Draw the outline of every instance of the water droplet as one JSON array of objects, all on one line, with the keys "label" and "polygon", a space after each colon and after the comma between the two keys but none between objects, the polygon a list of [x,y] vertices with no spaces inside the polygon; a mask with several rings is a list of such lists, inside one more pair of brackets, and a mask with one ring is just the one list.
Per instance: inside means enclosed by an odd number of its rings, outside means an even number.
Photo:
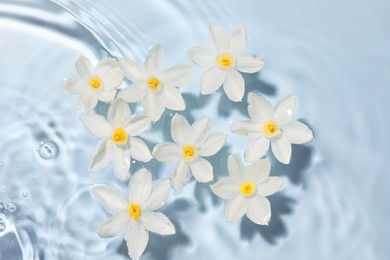
[{"label": "water droplet", "polygon": [[18,101],[20,101],[21,97],[19,96],[17,96],[16,99]]},{"label": "water droplet", "polygon": [[23,198],[27,198],[29,195],[29,193],[27,192],[23,192],[22,195]]},{"label": "water droplet", "polygon": [[38,152],[41,158],[46,159],[50,159],[54,158],[57,154],[57,148],[54,144],[49,142],[44,142],[46,143],[41,143],[41,144],[37,149]]},{"label": "water droplet", "polygon": [[0,222],[0,233],[4,232],[6,228],[6,226],[4,222]]},{"label": "water droplet", "polygon": [[35,176],[32,178],[34,182],[37,180],[37,177]]},{"label": "water droplet", "polygon": [[10,202],[6,204],[6,209],[12,213],[13,213],[17,210],[17,206],[13,203]]}]

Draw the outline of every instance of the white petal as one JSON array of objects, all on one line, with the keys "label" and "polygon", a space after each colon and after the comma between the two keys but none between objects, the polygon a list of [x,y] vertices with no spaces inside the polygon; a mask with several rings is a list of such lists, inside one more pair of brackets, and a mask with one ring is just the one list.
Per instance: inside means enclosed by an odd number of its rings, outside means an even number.
[{"label": "white petal", "polygon": [[200,46],[196,47],[194,47],[189,50],[188,53],[189,56],[192,61],[202,67],[207,68],[208,68],[215,65],[215,53],[208,49]]},{"label": "white petal", "polygon": [[76,64],[76,69],[80,77],[84,79],[85,80],[89,79],[92,76],[93,72],[92,64],[91,64],[90,60],[83,56],[81,56],[77,59]]},{"label": "white petal", "polygon": [[98,100],[99,100],[103,102],[110,102],[114,100],[116,95],[116,90],[111,90],[107,91],[104,91],[98,94],[100,95],[97,96]]},{"label": "white petal", "polygon": [[291,144],[287,137],[283,135],[280,136],[280,137],[275,140],[272,141],[271,144],[272,151],[276,159],[280,161],[281,163],[285,164],[289,164],[291,156],[292,148],[291,149]]},{"label": "white petal", "polygon": [[171,122],[171,135],[173,140],[178,144],[182,145],[186,144],[189,140],[189,136],[191,132],[191,127],[185,117],[179,114],[175,114],[172,119]]},{"label": "white petal", "polygon": [[121,99],[116,99],[110,106],[108,112],[108,116],[107,114],[108,121],[112,126],[116,128],[119,127],[124,127],[125,125],[128,121],[130,119],[131,113],[129,106],[126,102]]},{"label": "white petal", "polygon": [[201,94],[205,95],[210,94],[214,92],[222,85],[225,80],[226,76],[226,72],[216,67],[214,67],[205,72],[201,79],[201,86],[200,88]]},{"label": "white petal", "polygon": [[267,159],[262,159],[255,162],[249,166],[246,170],[246,174],[247,178],[257,184],[258,183],[265,181],[269,176],[271,168],[270,161]]},{"label": "white petal", "polygon": [[209,117],[205,116],[198,120],[193,123],[191,127],[190,136],[190,140],[195,144],[200,144],[204,143],[207,139],[208,138],[211,125],[211,121]]},{"label": "white petal", "polygon": [[127,227],[130,223],[128,214],[125,212],[121,213],[112,217],[101,226],[98,231],[98,235],[103,238],[109,238],[114,237],[125,232]]},{"label": "white petal", "polygon": [[181,111],[185,109],[185,103],[183,98],[181,94],[177,88],[173,86],[165,86],[160,97],[161,100],[162,98],[162,103],[169,109],[177,111]]},{"label": "white petal", "polygon": [[118,61],[123,70],[124,74],[125,74],[126,78],[133,82],[142,81],[144,81],[147,77],[145,68],[129,59],[125,58],[118,58]]},{"label": "white petal", "polygon": [[245,152],[245,160],[248,162],[252,162],[260,158],[265,155],[269,148],[269,146],[270,142],[268,138],[264,137],[261,137],[257,139],[251,139],[249,140],[247,148]]},{"label": "white petal", "polygon": [[160,181],[154,181],[153,184],[152,192],[148,200],[144,202],[143,207],[146,209],[150,210],[154,210],[158,209],[163,206],[163,204],[167,201],[171,188],[170,182],[163,180],[165,181],[158,180]]},{"label": "white petal", "polygon": [[209,39],[219,53],[222,52],[226,51],[228,47],[228,42],[227,38],[222,29],[219,25],[213,24],[212,23],[209,27]]},{"label": "white petal", "polygon": [[83,113],[88,112],[95,108],[98,102],[97,96],[92,93],[86,92],[85,92],[79,96],[78,101],[78,107],[79,111]]},{"label": "white petal", "polygon": [[137,204],[141,204],[146,201],[149,197],[151,193],[152,189],[152,176],[149,170],[145,169],[146,168],[142,168],[135,172],[134,174],[131,178],[129,182],[128,187],[129,197],[131,201],[137,203]]},{"label": "white petal", "polygon": [[248,136],[252,138],[257,138],[261,136],[262,136],[261,129],[261,125],[259,122],[250,120],[245,120],[241,121],[238,121],[233,124],[232,129],[233,132],[239,135],[246,137]]},{"label": "white petal", "polygon": [[282,178],[278,177],[269,177],[268,179],[261,183],[257,184],[256,189],[256,194],[261,195],[259,196],[265,197],[271,195],[275,193],[279,190],[283,183],[283,182]]},{"label": "white petal", "polygon": [[121,148],[116,145],[113,145],[112,151],[112,163],[115,176],[121,180],[123,180],[127,177],[130,167],[131,163],[130,154],[129,150]]},{"label": "white petal", "polygon": [[87,87],[85,81],[77,77],[76,77],[65,80],[64,89],[73,94],[80,95],[85,89]]},{"label": "white petal", "polygon": [[255,223],[261,225],[267,225],[271,217],[271,209],[269,201],[265,198],[258,196],[254,196],[250,198],[249,197],[248,202],[247,215],[249,219],[253,221]]},{"label": "white petal", "polygon": [[107,137],[111,136],[113,130],[111,126],[103,116],[96,114],[83,114],[80,116],[80,120],[84,126],[88,129],[90,133],[97,137]]},{"label": "white petal", "polygon": [[148,233],[144,227],[140,222],[131,221],[130,224],[127,229],[125,235],[125,240],[127,241],[127,245],[130,258],[134,260],[138,260],[139,258],[143,253],[148,243],[149,238],[149,234]]},{"label": "white petal", "polygon": [[162,69],[164,65],[165,61],[165,57],[162,46],[157,44],[157,45],[152,48],[149,52],[147,57],[146,58],[145,63],[145,67],[148,75],[153,76],[157,76],[157,75]]},{"label": "white petal", "polygon": [[97,66],[96,69],[97,74],[99,75],[102,80],[104,84],[104,88],[107,90],[111,90],[117,87],[122,83],[124,75],[117,61],[111,58],[107,58],[100,61]]},{"label": "white petal", "polygon": [[146,131],[149,127],[151,122],[149,117],[141,115],[142,116],[133,116],[127,123],[125,129],[129,136],[136,136],[140,135]]},{"label": "white petal", "polygon": [[162,235],[168,235],[175,234],[175,228],[174,226],[169,219],[169,218],[160,212],[145,212],[142,217],[142,222],[148,231]]},{"label": "white petal", "polygon": [[162,71],[160,75],[160,78],[164,85],[171,85],[176,87],[178,86],[182,86],[187,85],[190,81],[195,71],[194,67],[190,65],[176,65]]},{"label": "white petal", "polygon": [[283,127],[283,135],[287,136],[287,137],[293,145],[294,144],[301,144],[306,143],[312,140],[313,138],[313,133],[311,129],[305,124],[301,122],[297,121],[292,121]]},{"label": "white petal", "polygon": [[244,26],[239,26],[238,28],[234,30],[230,37],[229,46],[229,51],[235,54],[237,54],[241,53],[246,49],[247,41],[247,35],[246,30]]},{"label": "white petal", "polygon": [[247,209],[247,201],[243,196],[239,195],[233,199],[228,201],[226,205],[225,212],[226,217],[229,222],[234,221],[239,219],[246,213]]},{"label": "white petal", "polygon": [[213,180],[213,168],[210,162],[203,158],[200,157],[192,163],[190,165],[191,171],[194,178],[200,182],[205,183],[210,181]]},{"label": "white petal", "polygon": [[200,155],[203,156],[211,156],[217,153],[223,146],[226,140],[227,135],[223,133],[211,133],[208,137],[206,141],[202,146],[200,151]]},{"label": "white petal", "polygon": [[282,125],[286,124],[290,122],[295,112],[296,108],[296,97],[295,95],[291,95],[284,98],[278,102],[278,103],[275,107],[274,118],[277,122],[278,124]]},{"label": "white petal", "polygon": [[181,147],[174,143],[170,143],[168,142],[166,143],[158,144],[154,147],[153,152],[152,151],[154,157],[158,160],[164,162],[169,162],[177,160],[179,158],[181,158],[182,154]]},{"label": "white petal", "polygon": [[128,204],[126,197],[121,191],[116,188],[109,186],[99,186],[91,189],[91,190],[93,194],[100,203],[109,211],[114,214],[117,214],[124,211],[127,208]]},{"label": "white petal", "polygon": [[95,171],[104,168],[112,159],[112,147],[113,143],[107,140],[105,140],[105,141],[101,143],[96,151],[92,157],[91,162],[90,160],[89,170],[91,171]]},{"label": "white petal", "polygon": [[244,180],[244,176],[245,168],[240,158],[237,154],[230,154],[228,158],[228,168],[229,174],[236,183],[240,183]]},{"label": "white petal", "polygon": [[162,113],[164,112],[165,108],[164,104],[153,94],[147,94],[143,99],[141,102],[142,105],[145,111],[153,121],[158,121],[161,117]]},{"label": "white petal", "polygon": [[191,175],[189,172],[189,167],[182,159],[177,165],[174,173],[171,177],[171,183],[172,187],[176,190],[179,190],[183,188],[189,181],[191,177]]},{"label": "white petal", "polygon": [[126,88],[125,88],[118,93],[118,98],[120,98],[126,101],[127,102],[138,102],[142,100],[148,92],[147,86],[145,82],[137,82],[130,85]]},{"label": "white petal", "polygon": [[273,108],[271,104],[262,96],[258,94],[252,92],[248,94],[248,104],[249,102],[248,108],[248,112],[251,118],[257,121],[263,122],[268,119],[273,117]]},{"label": "white petal", "polygon": [[137,137],[130,137],[130,154],[132,158],[138,161],[145,162],[149,162],[153,157],[148,147],[143,140]]},{"label": "white petal", "polygon": [[236,183],[235,183],[231,177],[224,177],[216,183],[211,185],[210,186],[211,189],[213,193],[220,197],[224,199],[231,200],[239,195],[239,188]]},{"label": "white petal", "polygon": [[242,76],[237,70],[233,69],[233,70],[226,72],[226,77],[225,81],[223,85],[224,90],[229,99],[235,102],[239,102],[243,100],[242,99],[244,95],[245,89],[245,85],[244,80]]},{"label": "white petal", "polygon": [[265,64],[264,61],[255,56],[249,55],[240,55],[241,56],[238,56],[236,62],[237,60],[236,66],[237,70],[238,70],[245,73],[254,73],[259,71],[263,68]]}]

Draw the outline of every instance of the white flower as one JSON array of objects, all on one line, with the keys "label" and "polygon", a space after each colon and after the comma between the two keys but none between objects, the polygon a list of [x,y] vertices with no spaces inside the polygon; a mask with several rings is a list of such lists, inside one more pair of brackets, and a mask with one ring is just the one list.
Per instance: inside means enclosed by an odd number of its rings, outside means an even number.
[{"label": "white flower", "polygon": [[171,179],[172,186],[176,189],[180,189],[184,187],[191,177],[189,170],[190,169],[193,176],[200,182],[205,183],[211,181],[213,178],[213,168],[210,162],[203,158],[203,156],[211,156],[217,153],[224,145],[226,138],[226,134],[222,133],[210,133],[211,122],[208,117],[204,117],[190,125],[184,117],[178,114],[177,114],[172,118],[171,125],[171,136],[175,143],[169,142],[156,145],[153,150],[153,155],[157,160],[166,162],[180,160]]},{"label": "white flower", "polygon": [[283,98],[273,109],[272,105],[262,96],[255,93],[249,93],[248,98],[248,112],[251,120],[241,121],[236,122],[232,127],[232,131],[242,136],[250,138],[245,154],[246,161],[251,162],[260,158],[267,152],[271,143],[272,152],[279,161],[287,165],[290,161],[292,149],[290,144],[302,144],[308,142],[313,139],[313,134],[309,127],[301,122],[292,120],[296,107],[296,97],[293,95]]},{"label": "white flower", "polygon": [[166,69],[163,69],[165,57],[162,47],[158,44],[149,51],[143,66],[125,58],[119,58],[119,62],[123,69],[126,77],[133,82],[129,87],[119,92],[118,97],[123,99],[128,102],[137,102],[141,101],[142,106],[153,121],[158,121],[166,108],[173,110],[180,111],[185,110],[185,103],[180,93],[176,87],[188,84],[194,71],[193,67],[189,65],[176,65]]},{"label": "white flower", "polygon": [[76,77],[66,80],[64,88],[71,93],[79,96],[78,99],[78,109],[82,112],[87,112],[96,107],[98,101],[109,102],[115,99],[116,92],[115,88],[119,86],[123,79],[123,73],[117,61],[110,58],[102,59],[97,65],[94,70],[91,63],[85,56],[80,56],[76,62],[76,67],[79,77]]},{"label": "white flower", "polygon": [[154,211],[163,206],[167,199],[170,191],[170,185],[169,181],[152,181],[151,173],[147,169],[142,168],[135,173],[130,180],[128,187],[128,192],[124,193],[114,187],[108,186],[94,187],[92,191],[94,195],[104,207],[114,215],[98,229],[98,235],[103,238],[112,237],[122,234],[127,243],[129,255],[132,259],[139,259],[146,247],[149,239],[148,231],[162,235],[170,235],[175,233],[175,227],[165,215],[159,212]]},{"label": "white flower", "polygon": [[93,171],[103,168],[111,161],[112,161],[115,176],[121,180],[125,179],[130,168],[131,162],[130,156],[138,161],[147,162],[151,160],[152,156],[149,149],[142,139],[134,136],[139,135],[146,131],[150,124],[150,119],[146,116],[135,116],[131,117],[131,112],[127,103],[120,99],[116,99],[110,106],[108,112],[108,122],[102,115],[92,114],[85,114],[81,115],[80,120],[89,131],[97,137],[106,138],[100,145],[90,161],[90,170]]},{"label": "white flower", "polygon": [[218,196],[224,199],[228,200],[225,212],[226,217],[229,222],[240,219],[244,214],[256,224],[267,225],[271,217],[271,211],[270,202],[265,197],[273,194],[278,191],[284,181],[279,177],[269,177],[270,169],[270,163],[268,159],[261,159],[252,164],[246,169],[242,163],[238,155],[230,155],[228,159],[228,169],[230,177],[225,177],[216,183],[211,185],[210,186],[211,190]]},{"label": "white flower", "polygon": [[239,27],[229,36],[225,34],[220,26],[213,24],[211,24],[209,28],[209,40],[215,46],[215,51],[213,51],[203,47],[196,47],[192,48],[187,52],[191,60],[202,67],[207,68],[211,68],[201,77],[201,93],[205,95],[215,92],[222,84],[225,92],[229,99],[235,102],[241,101],[244,95],[245,89],[244,79],[238,71],[246,73],[254,73],[258,71],[264,66],[264,62],[258,58],[244,53],[247,42],[247,37],[246,30],[244,26]]}]

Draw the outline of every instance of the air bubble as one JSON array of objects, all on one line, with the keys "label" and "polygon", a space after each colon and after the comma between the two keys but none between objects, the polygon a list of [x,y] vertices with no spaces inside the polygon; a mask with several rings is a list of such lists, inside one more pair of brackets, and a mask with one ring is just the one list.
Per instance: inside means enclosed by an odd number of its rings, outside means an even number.
[{"label": "air bubble", "polygon": [[46,159],[50,159],[54,158],[57,154],[57,150],[56,146],[53,143],[47,142],[43,143],[41,143],[41,144],[37,149],[37,150],[41,158]]},{"label": "air bubble", "polygon": [[23,192],[22,195],[23,198],[27,198],[29,195],[29,193],[27,192]]},{"label": "air bubble", "polygon": [[6,228],[6,226],[4,222],[0,222],[0,233],[4,232]]},{"label": "air bubble", "polygon": [[12,213],[13,213],[17,210],[17,206],[13,203],[10,202],[6,204],[6,209]]}]

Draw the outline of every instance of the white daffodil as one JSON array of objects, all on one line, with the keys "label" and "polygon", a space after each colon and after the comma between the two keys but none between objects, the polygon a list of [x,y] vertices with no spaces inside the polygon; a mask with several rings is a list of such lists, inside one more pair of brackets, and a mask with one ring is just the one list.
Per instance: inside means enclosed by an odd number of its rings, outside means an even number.
[{"label": "white daffodil", "polygon": [[152,157],[149,149],[142,139],[135,137],[146,131],[150,124],[150,119],[146,116],[131,116],[131,112],[127,103],[121,99],[117,99],[110,105],[108,112],[108,122],[102,115],[92,114],[85,114],[81,115],[80,120],[89,131],[97,137],[106,138],[100,145],[90,161],[90,170],[93,171],[103,168],[111,161],[112,161],[115,176],[123,181],[126,177],[131,166],[131,157],[139,161],[146,162],[150,161]]},{"label": "white daffodil", "polygon": [[110,58],[102,59],[97,65],[94,70],[91,63],[86,57],[82,56],[76,60],[76,67],[79,77],[76,77],[66,80],[64,88],[71,93],[79,96],[78,99],[78,107],[81,112],[87,112],[93,109],[97,104],[98,100],[105,102],[110,102],[115,99],[116,92],[115,88],[119,86],[123,79],[123,73],[117,61]]},{"label": "white daffodil", "polygon": [[209,40],[216,47],[214,51],[204,47],[194,47],[189,50],[188,54],[191,60],[202,67],[207,68],[211,68],[201,77],[201,93],[205,95],[213,93],[222,85],[226,94],[230,100],[236,102],[241,101],[244,95],[245,89],[244,79],[239,72],[250,73],[254,73],[260,70],[264,66],[264,62],[258,58],[244,53],[247,43],[247,34],[244,26],[237,27],[230,36],[225,34],[220,26],[211,23],[209,30]]},{"label": "white daffodil", "polygon": [[270,163],[268,159],[262,159],[255,162],[247,168],[244,167],[238,155],[230,155],[228,159],[228,169],[230,177],[225,177],[216,183],[211,185],[210,186],[211,190],[218,196],[224,199],[228,200],[225,212],[226,217],[229,222],[240,219],[244,214],[256,224],[267,225],[271,217],[271,208],[270,203],[266,197],[273,194],[278,191],[283,183],[283,180],[279,177],[269,177],[270,169]]},{"label": "white daffodil", "polygon": [[176,189],[180,189],[184,187],[191,177],[190,170],[195,179],[203,183],[210,182],[213,178],[213,168],[210,162],[203,158],[202,157],[212,156],[218,152],[224,145],[226,138],[226,134],[222,133],[211,133],[210,131],[211,123],[209,117],[204,117],[190,125],[184,117],[178,114],[177,114],[172,118],[171,125],[171,136],[175,143],[169,142],[156,145],[153,150],[153,154],[156,159],[160,161],[167,162],[179,160],[174,173],[171,179],[172,186]]},{"label": "white daffodil", "polygon": [[293,95],[283,98],[273,109],[272,105],[261,95],[254,93],[249,93],[248,98],[248,112],[251,120],[239,121],[233,124],[232,131],[242,136],[248,137],[250,139],[245,153],[245,157],[247,161],[251,162],[260,158],[268,151],[270,144],[276,159],[287,165],[290,161],[292,151],[291,144],[301,144],[309,142],[313,138],[313,134],[310,128],[303,123],[292,119],[296,109],[296,97]]},{"label": "white daffodil", "polygon": [[98,229],[98,234],[100,237],[107,238],[116,236],[122,234],[127,243],[129,255],[134,260],[139,259],[146,247],[149,239],[149,235],[148,231],[162,235],[170,235],[175,233],[175,227],[165,215],[159,212],[153,211],[162,207],[167,200],[170,190],[170,185],[169,181],[152,181],[151,173],[147,169],[142,168],[135,173],[130,180],[128,187],[128,192],[124,193],[114,187],[106,186],[95,187],[91,190],[94,195],[103,206],[114,215]]},{"label": "white daffodil", "polygon": [[185,103],[180,93],[176,87],[188,84],[194,71],[193,67],[189,65],[176,65],[163,70],[165,59],[163,48],[159,45],[157,45],[149,51],[143,66],[125,58],[118,58],[119,62],[122,67],[126,77],[133,83],[130,86],[119,92],[118,97],[123,99],[128,102],[141,102],[142,106],[153,121],[158,121],[166,108],[173,110],[180,111],[185,110]]}]

